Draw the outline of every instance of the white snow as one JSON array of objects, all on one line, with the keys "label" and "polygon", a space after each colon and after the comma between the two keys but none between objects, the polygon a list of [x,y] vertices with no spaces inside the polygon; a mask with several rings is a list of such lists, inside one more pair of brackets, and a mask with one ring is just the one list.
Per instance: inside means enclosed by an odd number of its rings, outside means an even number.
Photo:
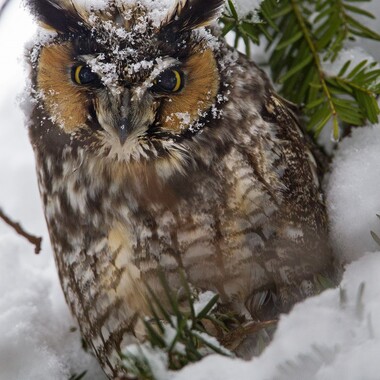
[{"label": "white snow", "polygon": [[[153,22],[153,26],[158,27],[160,26],[162,22],[168,15],[173,8],[173,11],[176,4],[176,0],[140,0],[140,3],[149,10],[150,15],[149,16]],[[134,4],[137,1],[133,0],[129,0],[126,2]],[[123,0],[119,1],[123,3]]]},{"label": "white snow", "polygon": [[[149,368],[151,368],[157,380],[168,380],[171,376],[167,369],[167,356],[164,352],[157,349],[152,348],[147,344],[142,345],[132,345],[128,346],[124,353],[130,357],[138,358],[140,361],[149,363]],[[124,362],[125,367],[133,372],[134,364],[133,362],[130,362],[126,359]]]},{"label": "white snow", "polygon": [[72,331],[76,326],[70,315],[61,291],[49,248],[45,244],[43,257],[35,257],[29,245],[10,232],[0,231],[0,287],[1,291],[0,308],[0,378],[5,380],[68,380],[74,373],[79,374],[86,370],[91,378],[100,380],[105,379],[93,357],[82,350],[80,335],[77,330]]},{"label": "white snow", "polygon": [[76,4],[77,4],[87,10],[99,10],[104,9],[109,1],[110,0],[76,0]]},{"label": "white snow", "polygon": [[353,129],[352,136],[345,139],[340,143],[332,167],[332,171],[328,186],[328,203],[331,226],[331,239],[337,251],[341,257],[349,261],[360,257],[363,252],[379,249],[370,234],[371,230],[380,234],[380,221],[376,216],[380,211],[380,125]]},{"label": "white snow", "polygon": [[[273,341],[260,357],[248,362],[214,356],[207,357],[201,362],[188,366],[175,376],[173,380],[186,380],[190,379],[205,380],[264,380],[268,379],[285,380],[329,380],[333,379],[356,380],[379,380],[380,366],[379,356],[380,348],[380,289],[378,281],[378,274],[380,270],[380,252],[365,255],[361,260],[350,265],[346,272],[341,286],[343,291],[336,289],[326,291],[319,296],[311,298],[300,304],[296,305],[290,314],[282,317]],[[362,282],[365,284],[363,296],[359,297]]]},{"label": "white snow", "polygon": [[[342,68],[346,62],[350,61],[351,63],[347,70],[346,75],[350,73],[360,62],[366,61],[370,64],[376,61],[373,56],[360,47],[356,46],[357,47],[347,49],[343,49],[337,57],[334,63],[326,62],[322,60],[323,68],[325,73],[330,76],[337,76]],[[372,69],[376,69],[379,67],[375,67]]]},{"label": "white snow", "polygon": [[195,315],[199,315],[204,309],[211,301],[216,294],[214,292],[210,291],[206,291],[199,294],[199,296],[197,302],[194,303],[194,309]]},{"label": "white snow", "polygon": [[[330,176],[327,184],[328,204],[332,230],[331,239],[340,257],[348,261],[357,260],[348,265],[342,284],[345,296],[337,289],[327,291],[296,306],[290,314],[282,317],[273,341],[260,357],[250,362],[216,356],[207,357],[202,362],[192,365],[173,375],[176,380],[221,380],[312,379],[378,380],[380,372],[380,284],[378,280],[380,267],[380,249],[370,236],[371,229],[380,235],[380,221],[376,216],[380,211],[380,125],[354,129],[352,136],[342,141],[335,155]],[[0,50],[8,53],[0,58],[0,179],[0,206],[15,219],[21,221],[26,230],[44,237],[43,252],[35,257],[32,247],[0,221],[0,380],[68,380],[71,374],[89,370],[85,379],[98,380],[105,378],[95,360],[82,350],[80,334],[70,329],[76,324],[70,315],[60,288],[42,212],[34,171],[34,159],[21,113],[15,99],[22,91],[24,84],[22,65],[17,58],[21,56],[23,43],[32,35],[34,30],[29,17],[14,0],[0,19]],[[376,43],[363,42],[360,46],[379,60],[380,50]],[[252,1],[235,0],[242,15],[252,5]],[[374,0],[366,5],[380,17],[380,3]],[[102,7],[104,0],[90,1],[80,0],[85,3]],[[157,370],[165,373],[157,354]],[[365,283],[363,296],[359,298],[361,283]],[[356,47],[352,52],[354,58],[359,59]],[[374,22],[371,27],[379,29],[379,24]]]}]

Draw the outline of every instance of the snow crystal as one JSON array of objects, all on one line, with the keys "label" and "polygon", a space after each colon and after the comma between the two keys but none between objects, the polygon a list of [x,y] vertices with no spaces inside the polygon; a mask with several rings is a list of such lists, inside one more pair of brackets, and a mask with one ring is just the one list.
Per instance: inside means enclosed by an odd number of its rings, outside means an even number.
[{"label": "snow crystal", "polygon": [[170,13],[170,10],[174,9],[175,4],[176,6],[176,1],[172,0],[141,0],[142,5],[148,9],[150,14],[150,18],[154,27],[159,27],[163,21],[167,18]]},{"label": "snow crystal", "polygon": [[[128,68],[128,75],[132,75],[137,73],[141,70],[147,70],[153,68],[155,65],[155,61],[150,61],[145,60],[129,65]],[[160,73],[160,71],[156,71],[158,76],[158,73]]]},{"label": "snow crystal", "polygon": [[110,88],[117,85],[118,80],[117,65],[113,63],[105,62],[105,58],[104,54],[100,54],[94,58],[88,60],[87,63],[91,68],[94,72],[100,74],[103,83]]},{"label": "snow crystal", "polygon": [[109,0],[75,0],[75,4],[79,7],[80,7],[88,11],[95,10],[100,10],[105,9],[107,5],[109,2]]},{"label": "snow crystal", "polygon": [[179,112],[174,114],[176,116],[180,123],[180,128],[186,129],[186,128],[190,126],[191,122],[191,116],[189,112],[182,112],[184,113]]},{"label": "snow crystal", "polygon": [[32,39],[25,44],[25,50],[27,51],[31,50],[30,57],[29,57],[31,64],[35,64],[36,63],[40,53],[41,47],[48,44],[56,37],[57,33],[51,30],[41,29],[43,28],[38,28],[35,34]]}]

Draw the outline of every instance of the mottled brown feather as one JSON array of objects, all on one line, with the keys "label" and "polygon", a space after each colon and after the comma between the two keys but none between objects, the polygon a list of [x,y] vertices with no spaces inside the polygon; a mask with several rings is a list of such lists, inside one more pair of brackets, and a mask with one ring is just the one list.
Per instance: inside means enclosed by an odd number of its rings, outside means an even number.
[{"label": "mottled brown feather", "polygon": [[[288,311],[297,302],[320,291],[316,278],[321,274],[334,280],[334,264],[327,237],[328,227],[326,212],[315,161],[292,106],[276,95],[265,73],[245,57],[235,53],[220,39],[207,30],[190,31],[213,17],[222,1],[202,2],[197,0],[184,2],[177,9],[177,17],[162,32],[173,26],[174,39],[163,40],[161,31],[138,22],[139,17],[130,18],[129,11],[136,8],[117,7],[108,12],[93,13],[97,21],[91,26],[85,22],[84,41],[71,31],[72,21],[67,26],[57,24],[58,13],[67,11],[58,6],[46,13],[38,9],[46,23],[61,28],[61,35],[33,52],[39,52],[37,63],[32,62],[32,77],[30,135],[36,157],[40,190],[59,274],[65,296],[85,338],[110,379],[127,376],[121,365],[119,352],[129,345],[145,341],[142,317],[149,317],[147,287],[151,287],[164,302],[158,273],[163,271],[171,288],[181,293],[180,271],[184,272],[191,286],[198,291],[212,291],[220,294],[220,305],[244,324],[257,320],[266,321]],[[185,86],[178,94],[156,93],[153,86],[154,78],[165,69],[184,70]],[[72,65],[78,62],[95,62],[102,82],[96,86],[78,86],[71,78]],[[233,347],[240,356],[248,357],[251,351],[243,344]],[[108,32],[112,23],[132,29]],[[187,114],[189,123],[185,125],[178,114]],[[136,12],[149,17],[140,7]]]}]

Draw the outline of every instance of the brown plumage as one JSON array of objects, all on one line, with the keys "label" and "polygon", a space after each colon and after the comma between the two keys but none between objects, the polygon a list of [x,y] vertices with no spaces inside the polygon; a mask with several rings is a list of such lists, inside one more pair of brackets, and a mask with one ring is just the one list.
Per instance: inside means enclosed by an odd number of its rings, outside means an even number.
[{"label": "brown plumage", "polygon": [[221,305],[248,321],[269,319],[290,308],[295,302],[317,292],[315,276],[330,273],[332,260],[327,241],[327,220],[316,165],[290,105],[275,93],[266,75],[245,57],[238,55],[206,27],[217,17],[222,1],[182,1],[157,19],[157,13],[138,2],[133,6],[111,0],[106,10],[86,9],[71,1],[28,0],[34,13],[44,26],[56,31],[49,41],[35,44],[30,59],[32,70],[30,137],[35,151],[41,196],[63,290],[84,336],[110,378],[122,375],[118,354],[126,345],[145,340],[141,317],[149,314],[147,284],[159,294],[161,290],[157,272],[162,269],[174,290],[181,287],[179,269],[183,270],[192,286],[200,291],[211,290],[220,294]]}]

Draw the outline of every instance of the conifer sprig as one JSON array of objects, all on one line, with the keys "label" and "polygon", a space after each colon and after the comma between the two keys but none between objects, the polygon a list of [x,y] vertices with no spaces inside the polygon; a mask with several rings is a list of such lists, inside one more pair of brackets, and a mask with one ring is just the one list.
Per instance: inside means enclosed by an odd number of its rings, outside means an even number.
[{"label": "conifer sprig", "polygon": [[[235,31],[234,47],[237,48],[240,40],[243,40],[246,48],[246,55],[251,56],[251,41],[256,44],[260,42],[259,38],[261,34],[264,34],[268,40],[272,38],[268,31],[267,25],[263,22],[259,22],[260,19],[258,13],[253,11],[244,19],[240,19],[232,0],[227,0],[225,11],[221,19],[223,26],[222,33],[225,37],[230,31]],[[271,26],[275,27],[275,23]],[[270,19],[267,20],[269,23]]]},{"label": "conifer sprig", "polygon": [[219,296],[214,295],[202,306],[197,308],[198,295],[194,293],[183,275],[182,280],[187,306],[184,311],[184,302],[170,288],[164,275],[160,273],[160,282],[164,291],[165,301],[159,298],[155,291],[149,288],[151,318],[143,320],[147,337],[146,343],[128,349],[128,351],[121,354],[123,363],[129,374],[141,379],[154,380],[156,370],[153,364],[158,361],[163,364],[165,370],[178,370],[190,363],[195,362],[212,353],[230,357],[235,357],[232,353],[221,345],[217,340],[209,335],[205,326],[205,320],[215,324],[218,318],[211,312],[216,308]]},{"label": "conifer sprig", "polygon": [[236,35],[235,46],[242,38],[246,45],[248,54],[250,43],[259,43],[260,39],[265,38],[270,55],[269,63],[274,81],[280,85],[280,91],[283,96],[296,103],[304,105],[304,110],[308,120],[308,130],[313,131],[316,137],[328,122],[332,121],[334,138],[338,140],[341,127],[346,124],[357,126],[363,125],[367,122],[378,123],[380,111],[376,98],[380,93],[380,66],[375,62],[364,60],[354,67],[350,61],[346,62],[338,75],[329,74],[325,68],[327,63],[333,63],[346,45],[347,41],[353,39],[357,36],[380,41],[380,35],[363,24],[361,18],[375,18],[371,13],[352,4],[359,0],[308,0],[304,1],[294,0],[264,0],[257,14],[263,22],[255,24],[255,19],[250,16],[240,21],[232,0],[228,2],[225,14],[221,21],[223,25],[223,32],[235,31]]}]

